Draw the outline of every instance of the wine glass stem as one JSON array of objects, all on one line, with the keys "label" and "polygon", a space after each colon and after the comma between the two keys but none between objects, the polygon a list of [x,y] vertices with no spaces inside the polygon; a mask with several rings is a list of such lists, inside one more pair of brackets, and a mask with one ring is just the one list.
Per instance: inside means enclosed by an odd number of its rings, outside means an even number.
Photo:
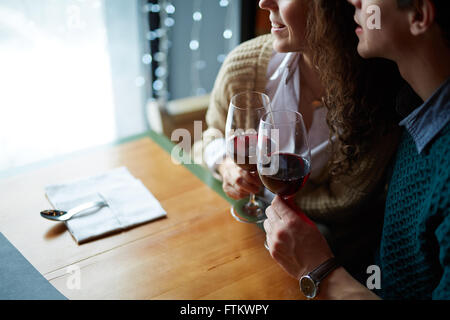
[{"label": "wine glass stem", "polygon": [[258,203],[256,201],[256,195],[252,193],[251,193],[249,197],[249,201],[248,205],[254,206],[258,206]]},{"label": "wine glass stem", "polygon": [[295,201],[294,197],[285,197],[287,198],[283,198],[284,202],[293,210],[299,213],[302,213],[302,211],[297,205]]}]

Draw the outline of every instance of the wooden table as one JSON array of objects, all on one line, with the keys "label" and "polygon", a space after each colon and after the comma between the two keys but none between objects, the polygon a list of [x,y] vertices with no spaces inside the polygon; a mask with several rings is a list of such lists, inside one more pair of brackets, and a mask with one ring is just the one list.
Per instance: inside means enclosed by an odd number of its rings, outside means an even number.
[{"label": "wooden table", "polygon": [[[197,165],[174,165],[168,152],[172,146],[169,140],[150,132],[121,143],[97,148],[26,169],[0,180],[0,230],[51,284],[69,299],[301,299],[297,281],[289,277],[274,261],[264,247],[264,232],[254,225],[236,222],[229,213],[230,205],[220,188],[220,184],[204,169]],[[123,232],[80,245],[75,242],[63,224],[51,222],[40,217],[39,211],[49,207],[44,191],[44,185],[63,182],[100,173],[119,166],[126,166],[133,175],[142,181],[161,203],[167,212],[167,217]],[[72,266],[80,267],[80,289],[69,289],[68,282]]]}]

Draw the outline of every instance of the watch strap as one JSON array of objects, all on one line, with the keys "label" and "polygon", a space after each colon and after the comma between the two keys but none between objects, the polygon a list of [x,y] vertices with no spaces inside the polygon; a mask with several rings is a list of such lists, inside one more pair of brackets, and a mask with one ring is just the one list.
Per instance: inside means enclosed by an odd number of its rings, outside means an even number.
[{"label": "watch strap", "polygon": [[317,282],[321,282],[328,274],[340,266],[340,264],[337,260],[337,259],[333,257],[327,260],[312,271],[308,274],[313,280]]}]

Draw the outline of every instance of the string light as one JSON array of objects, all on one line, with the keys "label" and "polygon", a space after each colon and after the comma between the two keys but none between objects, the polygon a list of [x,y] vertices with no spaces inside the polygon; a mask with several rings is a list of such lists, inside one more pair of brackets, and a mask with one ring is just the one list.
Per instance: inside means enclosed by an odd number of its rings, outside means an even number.
[{"label": "string light", "polygon": [[[159,0],[158,3],[148,3],[143,6],[144,13],[145,12],[159,15],[160,26],[154,30],[151,30],[146,33],[146,38],[150,41],[158,41],[158,51],[144,54],[141,61],[146,65],[150,65],[154,61],[158,64],[154,69],[154,74],[152,84],[153,94],[161,100],[164,105],[168,98],[167,84],[168,70],[168,60],[167,62],[168,52],[171,44],[168,38],[169,36],[170,28],[175,25],[175,20],[171,15],[175,14],[176,9],[170,0]],[[140,84],[143,82],[136,80],[136,85]]]},{"label": "string light", "polygon": [[156,39],[157,38],[157,34],[153,31],[148,31],[146,35],[147,40],[152,41]]},{"label": "string light", "polygon": [[200,21],[202,18],[202,13],[198,11],[197,11],[193,13],[193,20],[196,21]]},{"label": "string light", "polygon": [[165,19],[164,22],[165,26],[170,27],[171,27],[175,24],[175,20],[173,18],[169,17]]},{"label": "string light", "polygon": [[166,30],[167,29],[159,28],[155,30],[156,36],[156,37],[161,38],[165,36],[166,34]]},{"label": "string light", "polygon": [[197,40],[191,40],[189,44],[190,49],[193,51],[197,50],[199,47],[199,41]]},{"label": "string light", "polygon": [[229,3],[229,1],[227,0],[220,0],[219,5],[222,7],[227,7]]},{"label": "string light", "polygon": [[[156,62],[157,66],[154,69],[154,74],[151,86],[153,90],[154,96],[161,98],[168,98],[168,91],[167,81],[169,73],[168,62],[168,54],[171,44],[169,39],[170,31],[176,22],[173,16],[176,10],[175,6],[168,0],[159,0],[158,3],[148,3],[143,6],[143,11],[152,14],[158,14],[160,23],[159,27],[146,33],[146,39],[149,41],[158,41],[158,52],[147,53],[142,56],[142,64],[149,65]],[[191,54],[191,93],[194,95],[205,94],[206,90],[201,83],[200,72],[208,67],[206,60],[202,58],[200,33],[203,20],[203,15],[202,10],[203,4],[203,0],[194,0],[192,14],[192,22],[191,37],[188,44]],[[220,7],[225,9],[225,23],[222,35],[224,42],[224,51],[218,54],[216,59],[218,64],[222,64],[235,41],[231,41],[234,37],[232,25],[234,21],[232,14],[232,7],[234,0],[219,0],[218,3]],[[142,80],[136,80],[136,85],[143,85]]]},{"label": "string light", "polygon": [[147,13],[150,12],[151,12],[151,7],[152,9],[153,4],[150,4],[148,3],[144,5],[143,8],[143,12]]},{"label": "string light", "polygon": [[195,0],[193,6],[193,12],[192,17],[193,21],[191,33],[191,39],[189,43],[189,47],[191,51],[191,70],[190,74],[191,78],[191,95],[199,95],[203,93],[200,77],[200,69],[197,62],[201,60],[200,43],[200,33],[202,22],[202,16],[203,16],[201,11],[203,0]]},{"label": "string light", "polygon": [[153,88],[155,91],[159,91],[164,88],[164,84],[162,80],[158,79],[153,82]]},{"label": "string light", "polygon": [[230,29],[226,29],[223,33],[223,37],[226,39],[231,39],[232,37],[232,31]]},{"label": "string light", "polygon": [[167,55],[163,52],[159,52],[161,51],[154,53],[154,60],[158,62],[161,62],[165,60],[166,56]]},{"label": "string light", "polygon": [[217,57],[218,64],[219,62],[221,65],[224,61],[226,57],[226,55],[224,54],[219,54]]},{"label": "string light", "polygon": [[153,4],[151,7],[151,12],[155,13],[159,13],[160,11],[160,5],[158,4]]},{"label": "string light", "polygon": [[164,67],[160,66],[161,67],[156,68],[155,73],[156,76],[160,78],[165,76],[166,74],[166,69]]},{"label": "string light", "polygon": [[219,54],[217,57],[217,61],[220,65],[221,64],[225,61],[226,55],[227,53],[231,51],[233,45],[231,41],[233,34],[231,27],[233,22],[232,11],[232,6],[231,6],[229,1],[227,0],[220,0],[219,3],[220,6],[225,8],[226,6],[225,25],[225,29],[223,33],[223,37],[225,40],[225,53]]},{"label": "string light", "polygon": [[142,62],[146,65],[147,65],[151,64],[152,60],[152,56],[149,54],[144,54],[142,58]]},{"label": "string light", "polygon": [[175,7],[173,5],[169,3],[165,8],[166,13],[169,14],[174,14],[175,12]]}]

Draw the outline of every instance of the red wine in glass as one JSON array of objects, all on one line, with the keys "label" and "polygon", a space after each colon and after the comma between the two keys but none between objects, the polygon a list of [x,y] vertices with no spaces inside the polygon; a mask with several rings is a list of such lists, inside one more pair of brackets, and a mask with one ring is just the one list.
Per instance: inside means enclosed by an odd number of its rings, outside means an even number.
[{"label": "red wine in glass", "polygon": [[[285,199],[292,197],[296,193],[303,187],[310,175],[310,164],[307,160],[298,155],[289,153],[281,152],[270,155],[270,158],[274,157],[278,157],[278,170],[270,175],[260,175],[261,179],[266,188]],[[270,162],[269,164],[263,166],[270,166]]]},{"label": "red wine in glass", "polygon": [[244,135],[235,136],[232,141],[233,146],[232,151],[232,156],[233,160],[238,166],[247,171],[252,172],[256,172],[257,168],[256,151],[258,139],[257,134],[246,134]]}]

